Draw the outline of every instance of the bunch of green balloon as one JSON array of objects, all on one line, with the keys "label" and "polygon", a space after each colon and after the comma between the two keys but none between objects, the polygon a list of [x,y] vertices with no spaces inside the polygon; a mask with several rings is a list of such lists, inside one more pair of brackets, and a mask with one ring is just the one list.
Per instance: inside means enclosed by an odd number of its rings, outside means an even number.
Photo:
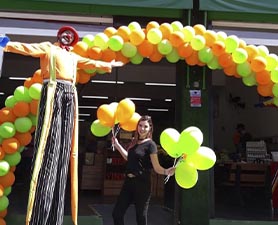
[{"label": "bunch of green balloon", "polygon": [[191,188],[196,184],[198,179],[198,175],[197,170],[207,170],[211,168],[215,164],[216,160],[216,156],[213,150],[207,147],[201,145],[203,141],[203,135],[200,129],[194,126],[192,126],[187,128],[180,133],[173,128],[168,128],[163,131],[160,136],[160,143],[163,148],[168,154],[170,156],[174,158],[178,158],[178,163],[174,166],[176,167],[175,178],[179,186],[183,188]]}]

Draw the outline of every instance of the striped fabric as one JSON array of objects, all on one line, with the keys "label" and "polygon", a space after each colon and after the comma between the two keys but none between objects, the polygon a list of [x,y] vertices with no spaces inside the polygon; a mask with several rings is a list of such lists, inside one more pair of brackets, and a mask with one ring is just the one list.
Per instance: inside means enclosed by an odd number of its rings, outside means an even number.
[{"label": "striped fabric", "polygon": [[[55,91],[51,121],[49,121],[49,129],[46,141],[45,151],[43,154],[42,162],[39,172],[35,190],[34,199],[31,215],[30,225],[63,225],[64,203],[65,187],[66,187],[72,141],[72,137],[74,124],[75,96],[76,88],[71,84],[57,82]],[[46,100],[48,84],[44,82],[39,109],[40,110],[35,139],[34,154],[32,172],[33,176],[35,162],[37,159],[37,152],[40,142],[45,140],[40,140],[41,136],[42,128],[46,120],[44,117],[46,109]],[[45,118],[49,120],[51,118]]]}]

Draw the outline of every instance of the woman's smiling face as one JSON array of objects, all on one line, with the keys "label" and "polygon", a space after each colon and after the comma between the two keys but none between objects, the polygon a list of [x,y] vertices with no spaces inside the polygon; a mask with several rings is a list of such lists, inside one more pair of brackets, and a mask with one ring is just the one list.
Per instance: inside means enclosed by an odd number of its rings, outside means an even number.
[{"label": "woman's smiling face", "polygon": [[140,121],[137,128],[137,133],[138,131],[139,137],[140,139],[144,139],[147,138],[148,135],[151,129],[151,127],[148,121]]}]

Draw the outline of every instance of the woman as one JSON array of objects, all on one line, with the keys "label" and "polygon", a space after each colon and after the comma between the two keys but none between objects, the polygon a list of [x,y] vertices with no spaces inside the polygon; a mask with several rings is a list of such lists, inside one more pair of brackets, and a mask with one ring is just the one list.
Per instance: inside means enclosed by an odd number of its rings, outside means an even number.
[{"label": "woman", "polygon": [[159,164],[157,153],[157,148],[155,143],[152,139],[153,127],[152,121],[150,116],[142,116],[138,122],[134,138],[126,151],[118,142],[117,138],[113,137],[112,142],[116,149],[119,151],[123,158],[127,160],[126,171],[126,178],[112,214],[113,215],[114,225],[124,225],[124,216],[126,211],[130,204],[135,203],[137,225],[147,225],[147,213],[151,195],[151,170],[154,169],[156,173],[164,175],[173,175],[175,170],[173,167],[166,169]]},{"label": "woman", "polygon": [[77,210],[78,202],[77,193],[78,189],[77,185],[78,133],[78,100],[75,86],[76,80],[76,72],[77,68],[84,69],[99,69],[107,72],[111,72],[113,66],[122,66],[124,63],[111,61],[110,63],[84,58],[70,51],[73,46],[78,42],[79,37],[75,29],[66,25],[58,30],[57,37],[57,43],[53,44],[49,42],[35,43],[8,42],[3,51],[29,56],[35,57],[40,59],[41,75],[44,80],[42,88],[38,116],[38,120],[34,143],[34,155],[32,169],[32,174],[26,219],[26,225],[63,225],[63,219],[65,190],[67,178],[69,162],[71,163],[71,191],[72,215],[73,223],[77,225]]}]

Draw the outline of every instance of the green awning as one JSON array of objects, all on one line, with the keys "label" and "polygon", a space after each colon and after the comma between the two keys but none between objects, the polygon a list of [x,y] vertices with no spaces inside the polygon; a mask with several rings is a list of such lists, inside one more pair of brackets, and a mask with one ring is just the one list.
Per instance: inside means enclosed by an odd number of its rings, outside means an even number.
[{"label": "green awning", "polygon": [[[200,10],[208,11],[223,12],[247,13],[269,14],[277,14],[278,8],[278,1],[276,0],[263,0],[259,1],[253,0],[200,0]],[[233,19],[232,17],[231,20]]]},{"label": "green awning", "polygon": [[114,6],[135,7],[143,7],[170,9],[192,9],[193,7],[193,0],[139,0],[141,1],[135,0],[33,0],[32,1],[43,2],[47,2],[68,3],[76,3],[80,4],[99,5]]}]

